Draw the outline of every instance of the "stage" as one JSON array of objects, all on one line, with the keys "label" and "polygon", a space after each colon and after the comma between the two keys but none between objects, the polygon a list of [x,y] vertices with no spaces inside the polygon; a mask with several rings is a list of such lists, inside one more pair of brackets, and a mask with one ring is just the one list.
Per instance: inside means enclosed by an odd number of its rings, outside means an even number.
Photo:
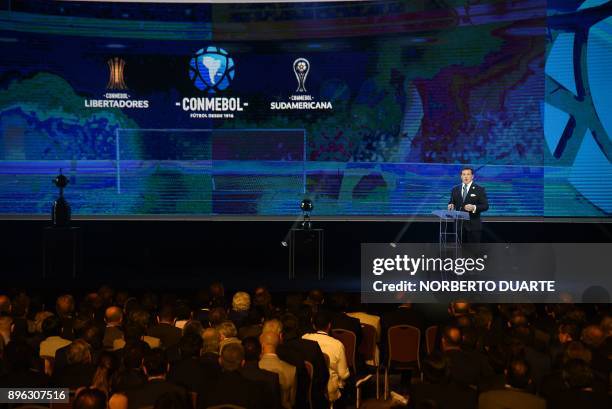
[{"label": "stage", "polygon": [[[360,247],[362,243],[432,243],[438,240],[438,222],[433,218],[405,218],[410,221],[336,220],[322,220],[313,215],[313,228],[324,229],[323,263],[324,275],[320,281],[314,274],[309,276],[299,275],[293,281],[288,277],[289,249],[281,244],[294,224],[291,220],[182,220],[177,218],[162,220],[75,219],[71,225],[79,227],[81,238],[81,263],[76,279],[67,272],[64,277],[43,278],[43,232],[51,223],[45,219],[27,220],[7,219],[0,221],[3,236],[1,252],[3,281],[10,285],[49,288],[83,288],[106,283],[118,288],[185,289],[201,288],[216,280],[223,281],[228,289],[243,289],[262,284],[275,291],[288,292],[313,288],[321,288],[327,291],[343,291],[358,292],[360,287]],[[500,243],[559,243],[612,242],[612,223],[608,220],[591,221],[577,220],[539,220],[485,219],[483,242]]]}]

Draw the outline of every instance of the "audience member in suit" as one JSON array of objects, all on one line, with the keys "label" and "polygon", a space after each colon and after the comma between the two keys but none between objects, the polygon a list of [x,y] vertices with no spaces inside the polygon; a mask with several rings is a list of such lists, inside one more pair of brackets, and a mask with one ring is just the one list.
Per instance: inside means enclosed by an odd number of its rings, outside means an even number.
[{"label": "audience member in suit", "polygon": [[480,393],[478,409],[546,409],[546,401],[528,392],[527,391],[531,382],[529,367],[528,363],[521,359],[516,359],[511,361],[506,371],[506,384],[504,388]]},{"label": "audience member in suit", "polygon": [[262,323],[263,319],[260,313],[255,309],[251,309],[248,313],[246,317],[242,322],[242,326],[238,330],[238,338],[243,339],[249,337],[253,337],[257,338],[261,335],[262,331]]},{"label": "audience member in suit", "polygon": [[[102,349],[102,344],[104,333],[104,328],[92,322],[80,328],[77,329],[77,334],[78,338],[83,340],[89,344],[92,354],[92,361],[95,365],[97,358]],[[60,370],[68,364],[67,359],[67,353],[70,345],[61,348],[56,351],[54,366],[54,370],[56,371]]]},{"label": "audience member in suit", "polygon": [[474,389],[452,382],[450,378],[450,372],[446,361],[440,352],[435,351],[425,359],[423,365],[423,383],[412,384],[410,387],[409,400],[411,408],[417,408],[421,402],[430,400],[435,402],[439,408],[458,409],[472,409],[476,407],[478,399],[477,393]]},{"label": "audience member in suit", "polygon": [[75,302],[73,296],[69,294],[65,294],[58,297],[56,301],[56,311],[59,318],[61,322],[60,336],[65,339],[71,340],[75,340],[75,330],[74,332],[75,319],[74,315],[75,309]]},{"label": "audience member in suit", "polygon": [[276,353],[277,348],[280,342],[280,335],[275,331],[264,331],[259,339],[262,347],[262,354],[259,363],[259,368],[267,370],[279,374],[279,380],[281,387],[282,404],[285,409],[290,409],[295,405],[296,389],[296,367],[281,360]]},{"label": "audience member in suit", "polygon": [[245,363],[240,372],[244,377],[256,383],[261,387],[263,403],[266,408],[274,409],[278,409],[282,408],[281,395],[281,388],[278,373],[259,368],[259,361],[262,350],[258,339],[254,337],[247,337],[242,342],[245,353]]},{"label": "audience member in suit", "polygon": [[562,373],[563,380],[566,387],[549,399],[550,409],[571,409],[578,408],[601,409],[612,407],[612,400],[605,388],[597,388],[594,372],[589,365],[581,359],[572,359],[565,363]]},{"label": "audience member in suit", "polygon": [[103,347],[108,350],[113,350],[113,345],[115,340],[123,338],[123,333],[121,327],[123,320],[123,313],[120,308],[115,306],[111,306],[106,309],[105,313],[105,317],[106,327],[103,340]]},{"label": "audience member in suit", "polygon": [[72,389],[76,389],[80,387],[92,385],[91,384],[96,367],[92,363],[92,355],[90,345],[83,340],[77,339],[71,343],[67,352],[67,365],[60,370],[53,371],[52,384],[58,387],[67,387]]},{"label": "audience member in suit", "polygon": [[265,409],[260,389],[257,384],[245,378],[239,371],[245,365],[244,356],[244,350],[241,344],[237,343],[230,343],[221,351],[221,355],[219,359],[222,371],[216,381],[207,385],[207,387],[203,393],[198,395],[198,409],[202,409],[212,406],[226,404],[231,404],[251,409]]},{"label": "audience member in suit", "polygon": [[[281,316],[281,320],[282,332],[281,337],[282,341],[277,349],[277,353],[280,359],[296,367],[298,375],[297,396],[304,396],[303,390],[308,388],[309,378],[304,365],[304,361],[308,361],[313,365],[312,398],[314,407],[324,407],[327,403],[326,393],[329,376],[329,371],[327,367],[323,353],[319,345],[316,341],[301,338],[299,332],[299,323],[297,317],[290,313]],[[308,406],[308,402],[299,399],[296,403],[296,407],[300,408]]]},{"label": "audience member in suit", "polygon": [[447,326],[443,328],[442,347],[442,351],[449,364],[451,380],[462,385],[482,386],[489,379],[494,376],[493,370],[488,363],[486,357],[476,351],[472,351],[466,352],[461,349],[462,337],[460,329],[455,326]]},{"label": "audience member in suit", "polygon": [[170,348],[178,344],[182,335],[182,331],[178,328],[174,326],[175,316],[173,308],[169,305],[163,307],[157,316],[157,324],[148,329],[148,335],[160,339],[162,347],[166,349]]},{"label": "audience member in suit", "polygon": [[12,325],[13,325],[12,333],[14,338],[28,338],[33,331],[33,322],[27,318],[28,316],[30,304],[30,299],[25,292],[20,292],[15,296],[14,296],[11,302],[11,309],[13,321]]},{"label": "audience member in suit", "polygon": [[53,315],[46,318],[42,323],[42,331],[45,339],[39,344],[39,355],[42,357],[55,358],[55,354],[57,350],[65,346],[69,345],[71,341],[63,338],[60,336],[61,328],[61,322],[59,318]]},{"label": "audience member in suit", "polygon": [[203,345],[200,360],[203,366],[219,371],[221,370],[219,363],[220,340],[220,336],[218,332],[215,328],[206,328],[202,333]]},{"label": "audience member in suit", "polygon": [[18,338],[9,342],[0,354],[0,356],[4,357],[5,369],[7,373],[0,376],[0,384],[4,387],[32,387],[41,388],[49,385],[49,378],[43,373],[41,360],[35,352],[34,348],[22,339]]},{"label": "audience member in suit", "polygon": [[116,351],[124,348],[126,344],[130,343],[139,342],[143,342],[147,344],[152,349],[158,348],[162,345],[158,338],[147,336],[145,334],[145,330],[142,326],[134,322],[130,322],[125,325],[125,331],[123,337],[119,339],[114,340],[113,345],[113,350]]},{"label": "audience member in suit", "polygon": [[122,368],[119,372],[116,381],[116,390],[119,392],[124,392],[142,387],[147,381],[147,379],[142,368],[142,363],[144,358],[150,351],[150,347],[145,343],[141,341],[133,343],[128,343],[118,354],[122,362]]},{"label": "audience member in suit", "polygon": [[157,399],[162,395],[166,393],[176,393],[180,395],[187,406],[189,401],[185,388],[177,385],[167,380],[168,363],[164,351],[160,349],[151,349],[145,356],[143,360],[143,372],[147,378],[147,382],[139,388],[133,389],[126,392],[129,409],[135,409],[154,405]]},{"label": "audience member in suit", "polygon": [[201,393],[204,389],[205,385],[211,382],[218,376],[219,372],[210,367],[204,366],[199,359],[203,343],[201,336],[194,334],[186,334],[180,340],[178,345],[180,353],[181,359],[171,365],[168,379],[179,385],[184,386],[188,391]]}]

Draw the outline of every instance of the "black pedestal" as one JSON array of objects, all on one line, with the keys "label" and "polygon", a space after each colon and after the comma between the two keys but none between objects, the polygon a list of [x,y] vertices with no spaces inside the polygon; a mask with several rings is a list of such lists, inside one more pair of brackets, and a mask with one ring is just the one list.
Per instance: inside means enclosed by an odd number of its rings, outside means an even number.
[{"label": "black pedestal", "polygon": [[75,278],[82,272],[83,264],[83,259],[82,255],[83,245],[82,233],[80,227],[45,227],[43,231],[43,270],[42,274],[43,278],[55,278],[60,279],[71,278]]},{"label": "black pedestal", "polygon": [[289,245],[290,252],[289,259],[289,278],[292,279],[297,275],[302,276],[315,276],[320,280],[323,276],[323,229],[312,229],[308,230],[296,229],[292,229],[290,234]]}]

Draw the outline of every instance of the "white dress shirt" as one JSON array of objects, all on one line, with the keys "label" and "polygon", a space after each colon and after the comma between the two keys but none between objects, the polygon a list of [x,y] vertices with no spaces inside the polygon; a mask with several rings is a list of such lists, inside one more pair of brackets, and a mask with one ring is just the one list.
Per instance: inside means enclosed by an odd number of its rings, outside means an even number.
[{"label": "white dress shirt", "polygon": [[[470,190],[473,183],[473,181],[471,181],[471,182],[467,184],[466,200],[468,198],[470,194]],[[461,190],[461,194],[463,194],[463,188],[465,184],[463,183],[462,182]],[[474,209],[473,209],[472,213],[475,213],[476,211],[476,205],[474,205]]]},{"label": "white dress shirt", "polygon": [[336,401],[340,396],[340,390],[344,385],[344,381],[348,378],[350,374],[347,363],[344,345],[338,340],[330,336],[325,331],[318,331],[315,333],[304,334],[301,338],[315,341],[318,343],[323,353],[329,357],[329,369],[330,375],[328,385],[328,393],[330,401]]}]

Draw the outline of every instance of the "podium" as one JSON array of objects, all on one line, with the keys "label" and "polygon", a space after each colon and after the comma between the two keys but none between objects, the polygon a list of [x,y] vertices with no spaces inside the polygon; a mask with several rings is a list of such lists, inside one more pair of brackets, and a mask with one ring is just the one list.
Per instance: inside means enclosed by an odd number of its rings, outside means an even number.
[{"label": "podium", "polygon": [[316,275],[317,279],[321,280],[323,276],[323,229],[293,229],[290,231],[289,244],[289,279],[296,279],[296,274],[303,276]]},{"label": "podium", "polygon": [[439,217],[439,239],[440,249],[454,248],[457,249],[461,246],[462,238],[462,228],[464,220],[469,220],[469,213],[464,211],[450,210],[437,210],[432,212],[435,215]]},{"label": "podium", "polygon": [[83,264],[83,240],[81,228],[77,227],[45,227],[43,230],[43,268],[42,275],[43,279],[63,279],[76,278],[78,274],[82,272]]}]

